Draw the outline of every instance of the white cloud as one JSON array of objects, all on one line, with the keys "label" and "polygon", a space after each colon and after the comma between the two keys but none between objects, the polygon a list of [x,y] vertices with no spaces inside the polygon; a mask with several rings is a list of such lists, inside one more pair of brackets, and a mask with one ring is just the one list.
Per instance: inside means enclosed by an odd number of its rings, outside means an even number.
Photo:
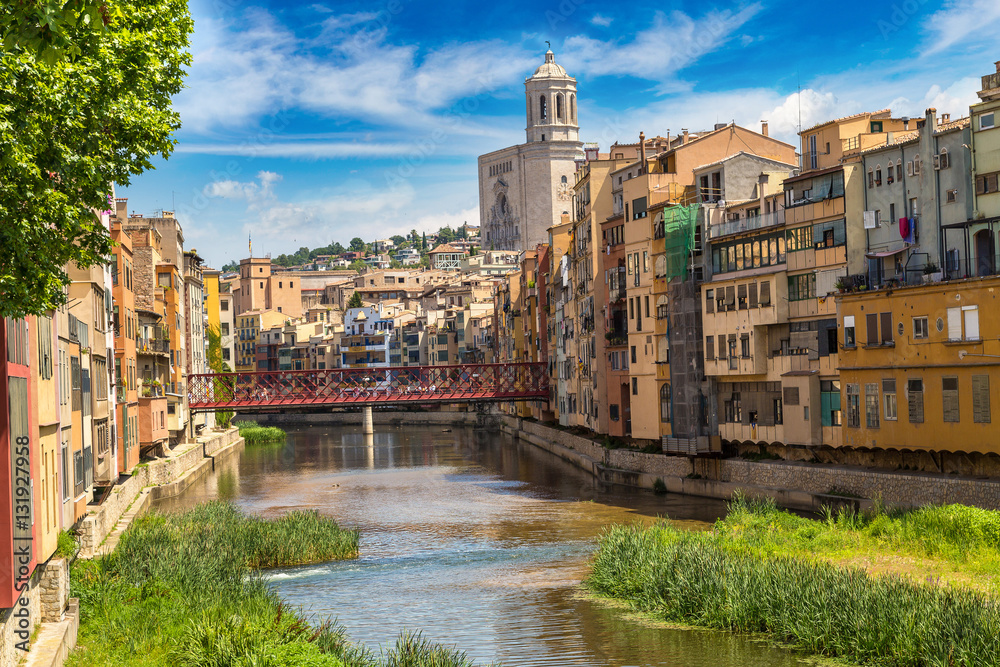
[{"label": "white cloud", "polygon": [[959,43],[967,45],[985,40],[994,45],[1000,20],[1000,3],[995,0],[950,0],[938,11],[929,16],[924,22],[924,27],[930,34],[925,55],[937,53]]},{"label": "white cloud", "polygon": [[608,27],[613,23],[613,18],[599,14],[595,14],[590,20],[591,24],[603,27]]},{"label": "white cloud", "polygon": [[671,12],[669,16],[660,11],[655,13],[649,27],[634,34],[630,41],[616,40],[603,41],[584,35],[573,36],[566,40],[561,58],[571,70],[593,76],[608,75],[630,75],[664,84],[676,80],[676,72],[692,64],[701,57],[722,47],[731,36],[761,10],[760,3],[754,3],[736,12],[728,10],[710,12],[696,19],[680,11]]},{"label": "white cloud", "polygon": [[203,194],[207,197],[213,197],[234,200],[246,200],[250,205],[258,206],[263,202],[273,199],[274,195],[273,185],[282,180],[282,175],[269,171],[260,171],[257,175],[257,182],[241,182],[233,180],[217,180],[206,185],[203,189]]}]

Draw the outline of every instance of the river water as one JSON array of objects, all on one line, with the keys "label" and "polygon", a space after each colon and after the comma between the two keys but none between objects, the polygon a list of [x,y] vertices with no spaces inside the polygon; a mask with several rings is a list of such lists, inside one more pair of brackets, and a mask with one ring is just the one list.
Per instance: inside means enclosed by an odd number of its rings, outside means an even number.
[{"label": "river water", "polygon": [[561,459],[499,433],[460,428],[377,426],[375,436],[362,436],[358,427],[327,426],[290,432],[285,445],[247,449],[192,486],[182,496],[159,504],[165,510],[181,509],[213,498],[229,498],[248,511],[272,517],[294,509],[315,509],[361,531],[360,559],[272,571],[271,582],[284,599],[320,616],[338,618],[353,639],[375,648],[391,645],[402,630],[420,630],[429,640],[459,647],[482,665],[498,659],[506,666],[641,666],[729,667],[786,666],[810,664],[797,654],[726,633],[661,627],[586,596],[580,586],[601,528],[614,523],[649,523],[661,515],[692,529],[703,529],[726,511],[723,502],[602,485]]}]

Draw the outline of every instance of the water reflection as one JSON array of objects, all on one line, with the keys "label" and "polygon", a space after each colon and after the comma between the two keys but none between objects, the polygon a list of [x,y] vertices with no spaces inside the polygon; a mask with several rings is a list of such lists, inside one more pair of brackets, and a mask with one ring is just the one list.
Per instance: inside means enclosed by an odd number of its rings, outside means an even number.
[{"label": "water reflection", "polygon": [[657,497],[649,493],[603,485],[561,459],[496,433],[423,427],[383,428],[368,437],[355,428],[322,427],[292,433],[284,445],[250,449],[163,507],[180,508],[216,497],[232,498],[249,511],[271,516],[294,508],[314,508],[362,531],[361,556],[357,561],[290,568],[273,573],[272,583],[284,598],[322,616],[337,616],[354,639],[375,645],[391,643],[402,629],[420,629],[432,640],[459,646],[480,662],[498,659],[509,665],[595,666],[599,665],[780,666],[803,664],[796,655],[722,633],[661,628],[581,594],[580,586],[595,539],[606,525],[623,522],[650,522],[665,514],[698,529],[725,512],[722,502],[676,496]]}]

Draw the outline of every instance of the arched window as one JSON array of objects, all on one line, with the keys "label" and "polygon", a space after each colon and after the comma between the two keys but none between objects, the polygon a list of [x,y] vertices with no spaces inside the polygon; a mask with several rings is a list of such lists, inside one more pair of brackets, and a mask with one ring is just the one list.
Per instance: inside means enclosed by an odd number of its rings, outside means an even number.
[{"label": "arched window", "polygon": [[575,94],[571,94],[570,97],[569,106],[570,118],[571,122],[576,123],[577,121],[576,102],[576,98]]},{"label": "arched window", "polygon": [[902,161],[901,158],[897,160],[896,167],[896,176],[898,181],[902,181],[903,175]]},{"label": "arched window", "polygon": [[872,168],[868,168],[868,187],[869,189],[874,187],[874,172]]},{"label": "arched window", "polygon": [[547,120],[547,107],[546,98],[543,94],[539,99],[539,114],[540,120]]},{"label": "arched window", "polygon": [[568,180],[566,176],[564,174],[561,178],[561,183],[563,184],[567,184]]},{"label": "arched window", "polygon": [[671,398],[671,388],[669,383],[665,383],[661,388],[660,393],[660,402],[661,422],[668,423],[672,421]]},{"label": "arched window", "polygon": [[939,169],[947,169],[950,165],[948,152],[947,148],[942,148],[939,160]]},{"label": "arched window", "polygon": [[875,175],[875,182],[876,186],[881,186],[882,182],[882,170],[881,165],[877,165]]},{"label": "arched window", "polygon": [[919,174],[921,170],[921,162],[919,154],[915,156],[913,161],[914,169],[914,174]]},{"label": "arched window", "polygon": [[561,93],[556,96],[556,119],[560,122],[565,122],[564,99],[564,95]]}]

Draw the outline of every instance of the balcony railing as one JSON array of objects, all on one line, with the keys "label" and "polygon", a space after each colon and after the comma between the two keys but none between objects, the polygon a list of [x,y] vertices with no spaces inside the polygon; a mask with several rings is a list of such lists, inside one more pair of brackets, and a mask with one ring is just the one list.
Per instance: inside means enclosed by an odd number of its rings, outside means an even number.
[{"label": "balcony railing", "polygon": [[728,221],[713,225],[709,229],[709,234],[711,239],[738,233],[781,225],[785,224],[785,215],[784,208],[780,210],[765,214]]},{"label": "balcony railing", "polygon": [[136,349],[137,353],[152,353],[169,354],[170,348],[169,341],[161,338],[150,338],[136,337]]}]

